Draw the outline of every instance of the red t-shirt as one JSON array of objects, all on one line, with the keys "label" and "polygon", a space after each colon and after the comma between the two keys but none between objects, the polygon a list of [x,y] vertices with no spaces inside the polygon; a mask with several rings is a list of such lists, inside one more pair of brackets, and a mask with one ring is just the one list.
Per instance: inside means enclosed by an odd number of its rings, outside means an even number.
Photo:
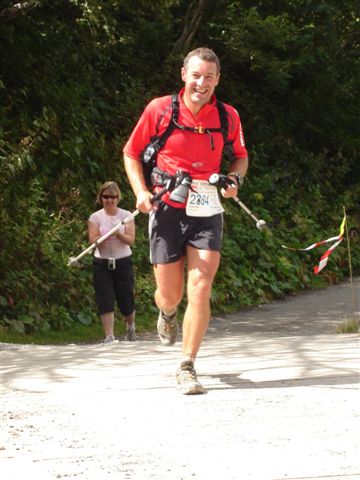
[{"label": "red t-shirt", "polygon": [[[178,169],[187,172],[194,179],[208,180],[211,174],[220,172],[222,153],[224,141],[222,132],[211,132],[212,142],[209,133],[196,133],[175,128],[157,155],[157,167],[173,176]],[[154,99],[147,105],[123,150],[124,154],[136,160],[141,161],[141,155],[145,148],[151,141],[151,137],[162,134],[166,129],[171,119],[171,95]],[[211,101],[202,108],[196,118],[186,106],[183,100],[183,89],[179,95],[179,114],[177,122],[181,125],[190,127],[221,128],[221,123],[214,95]],[[233,142],[233,151],[235,158],[247,158],[247,152],[239,115],[235,109],[227,104],[223,104],[228,114],[228,140]],[[182,207],[183,205],[169,201],[164,195],[163,200],[176,207]]]}]

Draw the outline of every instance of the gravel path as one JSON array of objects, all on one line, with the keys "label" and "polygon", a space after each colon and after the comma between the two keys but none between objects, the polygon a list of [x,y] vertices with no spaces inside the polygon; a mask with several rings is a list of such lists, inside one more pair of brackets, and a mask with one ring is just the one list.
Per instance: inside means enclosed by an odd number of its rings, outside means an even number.
[{"label": "gravel path", "polygon": [[359,363],[360,334],[335,335],[336,326],[353,313],[352,294],[359,300],[360,279],[355,279],[354,290],[346,283],[223,317],[214,317],[197,360],[197,372],[208,393],[200,396],[181,396],[174,387],[174,375],[180,356],[180,342],[169,348],[161,346],[155,334],[146,334],[134,343],[121,342],[107,346],[91,345],[42,346],[1,344],[2,388],[1,394],[2,422],[0,445],[1,478],[10,480],[28,475],[37,479],[122,480],[231,480],[360,479]]}]

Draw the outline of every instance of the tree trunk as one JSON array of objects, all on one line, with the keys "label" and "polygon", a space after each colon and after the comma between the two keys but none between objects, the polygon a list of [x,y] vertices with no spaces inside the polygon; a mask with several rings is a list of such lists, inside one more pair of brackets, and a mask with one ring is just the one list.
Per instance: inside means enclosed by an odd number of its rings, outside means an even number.
[{"label": "tree trunk", "polygon": [[185,54],[190,48],[191,43],[197,31],[202,20],[206,5],[207,0],[193,0],[190,4],[186,13],[184,21],[184,28],[182,33],[176,42],[171,52],[171,56],[175,56],[181,53]]},{"label": "tree trunk", "polygon": [[29,1],[19,2],[11,6],[0,11],[0,22],[5,22],[10,20],[21,14],[25,15],[32,9],[40,5],[39,0],[27,0]]}]

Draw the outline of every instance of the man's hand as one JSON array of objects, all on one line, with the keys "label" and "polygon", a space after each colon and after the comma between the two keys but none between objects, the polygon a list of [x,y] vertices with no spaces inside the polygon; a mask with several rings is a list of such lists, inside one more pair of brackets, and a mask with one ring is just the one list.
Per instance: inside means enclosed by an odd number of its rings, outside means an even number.
[{"label": "man's hand", "polygon": [[136,207],[139,210],[143,213],[148,213],[154,209],[155,209],[155,205],[151,203],[152,193],[149,191],[145,190],[140,192],[139,192],[137,196]]},{"label": "man's hand", "polygon": [[220,192],[222,196],[225,198],[236,198],[237,196],[239,185],[236,179],[231,177],[230,175],[228,176],[220,174],[216,176],[218,177],[217,183],[221,188]]},{"label": "man's hand", "polygon": [[237,197],[238,189],[236,182],[231,180],[225,188],[221,188],[220,193],[221,191],[221,195],[225,198],[233,198]]}]

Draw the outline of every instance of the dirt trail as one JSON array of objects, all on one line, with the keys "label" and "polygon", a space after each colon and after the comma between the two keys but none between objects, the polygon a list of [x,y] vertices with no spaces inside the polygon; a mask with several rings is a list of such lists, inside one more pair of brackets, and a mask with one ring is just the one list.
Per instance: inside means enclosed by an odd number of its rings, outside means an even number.
[{"label": "dirt trail", "polygon": [[[2,372],[2,423],[0,443],[1,479],[21,478],[24,474],[38,479],[127,480],[223,480],[360,479],[359,367],[360,363],[359,334],[335,335],[336,326],[353,311],[351,286],[345,283],[235,314],[213,318],[197,362],[198,375],[208,391],[206,395],[190,397],[180,395],[174,387],[174,375],[180,355],[180,342],[170,348],[161,347],[155,334],[142,337],[135,343],[120,342],[109,346],[97,345],[37,346],[2,344],[1,360]],[[353,283],[358,301],[360,291],[360,278]]]}]

